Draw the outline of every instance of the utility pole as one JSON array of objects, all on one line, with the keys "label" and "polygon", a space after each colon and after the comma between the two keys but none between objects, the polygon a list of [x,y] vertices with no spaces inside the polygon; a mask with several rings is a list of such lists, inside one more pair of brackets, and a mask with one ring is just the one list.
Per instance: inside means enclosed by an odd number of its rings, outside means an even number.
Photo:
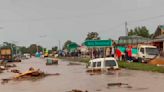
[{"label": "utility pole", "polygon": [[59,50],[61,50],[61,43],[59,39],[58,43],[59,41]]},{"label": "utility pole", "polygon": [[38,47],[40,45],[36,44],[37,50],[37,54],[39,50]]},{"label": "utility pole", "polygon": [[15,46],[16,52],[15,53],[17,57],[18,53],[18,45],[17,47],[18,41],[12,41],[11,46],[12,50],[13,48],[12,42],[14,45],[15,43],[16,48]]},{"label": "utility pole", "polygon": [[127,37],[128,35],[128,29],[127,25],[128,25],[126,20],[125,25],[125,33]]}]

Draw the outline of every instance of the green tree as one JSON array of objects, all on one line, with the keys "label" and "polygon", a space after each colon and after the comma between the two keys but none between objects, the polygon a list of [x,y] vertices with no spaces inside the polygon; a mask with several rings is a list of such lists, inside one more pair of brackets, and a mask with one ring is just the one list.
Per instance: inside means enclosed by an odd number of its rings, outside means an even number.
[{"label": "green tree", "polygon": [[96,32],[89,32],[87,35],[86,39],[84,40],[100,40],[99,34]]},{"label": "green tree", "polygon": [[150,38],[150,34],[148,29],[144,26],[140,27],[137,27],[133,29],[132,29],[128,32],[128,36],[134,36],[132,35],[141,36],[146,38]]},{"label": "green tree", "polygon": [[16,45],[12,43],[7,42],[3,42],[3,46],[1,47],[16,47]]},{"label": "green tree", "polygon": [[31,54],[35,54],[37,51],[37,45],[35,44],[31,44],[28,48],[28,49],[30,53]]},{"label": "green tree", "polygon": [[53,51],[52,50],[48,50],[48,53],[51,54],[52,54]]},{"label": "green tree", "polygon": [[24,46],[20,47],[19,48],[19,49],[23,55],[25,53],[30,53],[28,49],[29,48],[27,48]]},{"label": "green tree", "polygon": [[52,46],[52,51],[57,51],[58,49],[57,45],[56,47],[55,45],[53,48]]},{"label": "green tree", "polygon": [[[28,48],[28,49],[31,54],[35,54],[37,52],[37,48],[38,48],[38,51],[41,52],[43,51],[43,47],[39,45],[35,44],[31,44]],[[37,46],[38,46],[39,47],[37,47]]]},{"label": "green tree", "polygon": [[67,46],[73,42],[71,40],[67,40],[64,44],[63,49],[67,49]]}]

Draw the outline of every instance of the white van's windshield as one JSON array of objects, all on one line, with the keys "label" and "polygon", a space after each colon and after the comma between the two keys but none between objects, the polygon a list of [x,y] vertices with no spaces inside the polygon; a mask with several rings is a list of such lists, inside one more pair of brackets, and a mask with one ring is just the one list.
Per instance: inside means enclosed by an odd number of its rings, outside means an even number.
[{"label": "white van's windshield", "polygon": [[146,48],[146,53],[149,55],[158,55],[159,54],[159,50],[156,48]]}]

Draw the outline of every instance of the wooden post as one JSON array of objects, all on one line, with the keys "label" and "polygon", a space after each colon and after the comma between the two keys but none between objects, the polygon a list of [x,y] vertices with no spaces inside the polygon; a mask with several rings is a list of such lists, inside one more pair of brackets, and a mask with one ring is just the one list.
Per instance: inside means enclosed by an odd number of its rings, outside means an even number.
[{"label": "wooden post", "polygon": [[92,53],[91,57],[93,60],[93,47],[91,50]]},{"label": "wooden post", "polygon": [[104,56],[103,56],[105,59],[106,55],[106,48],[104,46]]}]

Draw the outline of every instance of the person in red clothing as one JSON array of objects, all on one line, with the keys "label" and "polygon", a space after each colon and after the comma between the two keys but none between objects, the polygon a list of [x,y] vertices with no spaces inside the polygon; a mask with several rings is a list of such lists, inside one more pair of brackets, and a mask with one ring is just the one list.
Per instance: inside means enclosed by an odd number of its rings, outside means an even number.
[{"label": "person in red clothing", "polygon": [[128,46],[127,55],[128,53],[128,61],[131,62],[132,60],[132,47],[130,46]]},{"label": "person in red clothing", "polygon": [[116,55],[118,60],[121,60],[122,53],[121,52],[117,47],[116,51]]}]

